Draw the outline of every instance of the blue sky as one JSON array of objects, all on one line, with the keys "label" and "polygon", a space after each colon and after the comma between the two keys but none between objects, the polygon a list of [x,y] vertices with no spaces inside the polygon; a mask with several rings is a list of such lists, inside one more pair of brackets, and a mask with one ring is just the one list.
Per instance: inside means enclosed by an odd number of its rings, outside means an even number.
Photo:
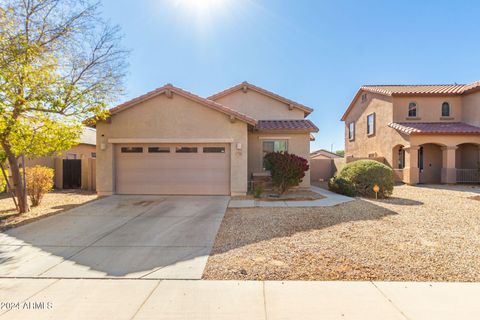
[{"label": "blue sky", "polygon": [[200,95],[207,96],[245,80],[316,109],[310,117],[320,129],[311,148],[343,149],[343,123],[338,120],[361,84],[455,83],[469,83],[480,79],[480,25],[479,21],[480,1],[367,1],[239,0],[103,0],[103,15],[120,26],[125,36],[123,44],[132,50],[124,100],[135,97],[168,82]]}]

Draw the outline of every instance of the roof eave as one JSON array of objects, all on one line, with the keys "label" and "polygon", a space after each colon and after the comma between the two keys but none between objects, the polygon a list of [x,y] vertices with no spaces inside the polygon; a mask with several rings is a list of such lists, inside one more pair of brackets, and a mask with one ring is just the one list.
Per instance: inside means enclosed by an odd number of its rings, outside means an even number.
[{"label": "roof eave", "polygon": [[[179,95],[187,99],[189,99],[220,112],[233,117],[248,124],[253,125],[257,125],[257,120],[248,116],[231,109],[216,102],[208,99],[203,98],[194,94],[173,86],[173,85],[168,84],[159,88],[121,104],[109,110],[109,117],[145,101],[166,93],[169,91]],[[97,122],[103,120],[97,120],[90,118],[84,122],[92,121],[93,123],[89,124],[90,127],[95,127]]]},{"label": "roof eave", "polygon": [[308,107],[296,102],[264,89],[254,85],[247,82],[243,82],[217,93],[206,98],[214,101],[230,94],[237,91],[242,90],[245,86],[249,89],[257,92],[258,93],[263,94],[283,103],[287,104],[304,112],[306,116],[310,115],[315,109]]},{"label": "roof eave", "polygon": [[271,133],[316,133],[320,131],[317,129],[273,129],[262,129],[254,128],[254,131],[258,132]]},{"label": "roof eave", "polygon": [[473,132],[413,132],[409,133],[406,134],[410,135],[479,135],[479,133]]}]

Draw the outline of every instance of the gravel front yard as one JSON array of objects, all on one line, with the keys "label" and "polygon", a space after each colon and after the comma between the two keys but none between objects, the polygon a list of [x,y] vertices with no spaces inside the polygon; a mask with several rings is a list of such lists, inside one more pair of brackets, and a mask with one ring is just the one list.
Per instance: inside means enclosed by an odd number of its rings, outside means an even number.
[{"label": "gravel front yard", "polygon": [[76,190],[66,190],[62,191],[53,191],[45,195],[41,204],[37,207],[32,207],[30,212],[20,215],[16,213],[15,207],[12,199],[9,194],[0,194],[0,230],[9,228],[37,220],[37,219],[59,213],[65,211],[94,200],[98,198],[97,194],[88,191]]},{"label": "gravel front yard", "polygon": [[259,208],[229,209],[223,221],[203,276],[207,279],[292,280],[370,280],[425,281],[480,281],[480,187],[458,186],[424,186],[420,187],[398,186],[391,199],[374,201],[361,199],[334,207],[314,208]]}]

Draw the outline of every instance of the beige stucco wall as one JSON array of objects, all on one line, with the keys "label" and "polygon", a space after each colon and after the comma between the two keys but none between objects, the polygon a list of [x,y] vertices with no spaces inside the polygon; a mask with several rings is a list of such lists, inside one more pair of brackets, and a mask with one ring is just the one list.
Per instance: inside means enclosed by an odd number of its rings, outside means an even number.
[{"label": "beige stucco wall", "polygon": [[91,158],[93,152],[96,152],[96,146],[94,145],[80,144],[76,146],[71,148],[70,150],[66,151],[62,154],[62,158],[67,158],[67,155],[71,154],[75,154],[77,159],[87,158]]},{"label": "beige stucco wall", "polygon": [[[396,122],[449,122],[461,121],[462,117],[462,98],[459,96],[447,96],[443,97],[393,97],[393,121]],[[408,107],[410,102],[415,102],[417,105],[417,118],[413,120],[408,118]],[[450,105],[450,117],[442,119],[441,112],[443,102],[448,102]]]},{"label": "beige stucco wall", "polygon": [[[248,163],[248,175],[250,178],[252,173],[258,173],[263,172],[263,147],[262,142],[265,140],[288,140],[288,152],[302,157],[306,159],[310,162],[310,140],[309,133],[299,133],[295,134],[287,133],[267,133],[249,132],[248,139],[248,150],[249,154]],[[301,187],[310,187],[310,170],[308,170],[300,186]]]},{"label": "beige stucco wall", "polygon": [[479,91],[463,96],[463,121],[472,125],[480,126],[480,91]]},{"label": "beige stucco wall", "polygon": [[[385,158],[388,164],[395,168],[397,167],[397,156],[394,151],[401,145],[406,147],[406,167],[403,174],[407,181],[419,181],[409,173],[411,163],[414,171],[417,163],[417,150],[419,145],[424,145],[424,160],[425,168],[420,177],[421,182],[448,182],[455,178],[453,172],[444,169],[455,167],[455,162],[463,167],[472,165],[472,161],[468,162],[465,158],[476,159],[475,149],[480,142],[480,135],[407,135],[399,133],[387,126],[389,122],[464,122],[480,126],[480,91],[463,96],[425,97],[390,97],[369,93],[367,101],[363,103],[358,99],[345,122],[345,134],[346,156],[353,156],[359,158],[367,157],[370,153]],[[376,113],[376,134],[368,137],[366,133],[367,121],[367,114]],[[408,106],[410,102],[416,102],[418,109],[416,119],[408,119]],[[356,133],[354,141],[348,141],[348,124],[353,121],[356,123]],[[442,102],[449,102],[451,109],[451,115],[447,118],[441,118]],[[471,143],[476,144],[462,150],[462,154],[454,148],[464,143]],[[407,149],[412,145],[412,150]]]},{"label": "beige stucco wall", "polygon": [[[347,117],[345,123],[345,154],[347,158],[352,156],[358,158],[366,158],[374,154],[378,157],[384,157],[390,165],[392,161],[392,150],[394,146],[400,144],[405,146],[408,142],[408,137],[400,134],[395,130],[387,126],[392,122],[393,116],[393,98],[377,94],[368,93],[366,101],[362,103],[359,98],[354,107]],[[373,113],[375,114],[375,133],[372,135],[367,135],[367,116]],[[355,121],[355,138],[351,142],[348,137],[348,124]]]},{"label": "beige stucco wall", "polygon": [[322,158],[321,157],[317,157],[310,160],[310,181],[312,182],[325,181],[332,177],[334,173],[334,160],[326,157]]},{"label": "beige stucco wall", "polygon": [[461,144],[456,151],[456,168],[469,169],[477,169],[479,165],[480,157],[480,145],[468,144]]},{"label": "beige stucco wall", "polygon": [[441,146],[456,146],[461,144],[466,143],[480,144],[480,135],[428,135],[412,135],[410,139],[411,141],[411,145],[421,145],[427,143],[433,143],[437,144]]},{"label": "beige stucco wall", "polygon": [[76,155],[76,159],[86,158],[90,158],[92,152],[96,152],[96,145],[79,144],[66,151],[61,152],[58,156],[43,157],[35,159],[26,159],[26,167],[30,167],[38,165],[54,168],[54,159],[57,158],[66,159],[68,154],[72,154]]},{"label": "beige stucco wall", "polygon": [[[131,107],[111,117],[111,123],[101,122],[97,124],[97,160],[96,164],[97,190],[98,194],[110,194],[115,193],[115,181],[114,144],[108,142],[109,139],[129,139],[153,138],[174,140],[183,139],[195,139],[199,142],[203,139],[232,139],[231,166],[231,194],[245,194],[247,190],[247,153],[248,149],[247,124],[238,120],[232,123],[229,116],[178,95],[174,93],[172,100],[163,95],[158,96]],[[241,144],[241,150],[236,149],[237,143]],[[107,148],[101,151],[103,143]]]},{"label": "beige stucco wall", "polygon": [[253,118],[259,120],[269,120],[292,119],[304,119],[304,112],[296,108],[289,110],[289,105],[249,89],[246,93],[241,90],[232,93],[216,100],[219,103],[232,108]]},{"label": "beige stucco wall", "polygon": [[424,166],[422,170],[419,175],[420,183],[441,183],[442,163],[442,150],[440,146],[435,144],[423,144],[423,150]]}]

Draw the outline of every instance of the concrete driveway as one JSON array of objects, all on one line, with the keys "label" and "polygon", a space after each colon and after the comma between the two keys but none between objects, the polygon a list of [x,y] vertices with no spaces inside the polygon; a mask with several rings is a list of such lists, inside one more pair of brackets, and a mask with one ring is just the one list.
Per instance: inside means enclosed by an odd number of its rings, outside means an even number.
[{"label": "concrete driveway", "polygon": [[109,278],[200,279],[220,225],[228,204],[229,197],[223,196],[111,196],[74,209],[62,214],[43,219],[36,222],[0,233],[0,277],[42,277],[65,278]]}]

